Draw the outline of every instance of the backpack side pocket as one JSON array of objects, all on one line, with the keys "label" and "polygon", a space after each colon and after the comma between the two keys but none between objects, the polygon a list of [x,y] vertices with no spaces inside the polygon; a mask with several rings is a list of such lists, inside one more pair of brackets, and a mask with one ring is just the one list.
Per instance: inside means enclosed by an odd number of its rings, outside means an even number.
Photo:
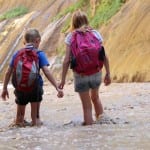
[{"label": "backpack side pocket", "polygon": [[99,52],[99,59],[100,61],[104,61],[105,55],[105,50],[103,46],[102,46]]},{"label": "backpack side pocket", "polygon": [[70,69],[74,69],[75,68],[77,64],[76,63],[76,59],[73,55],[71,58],[70,67]]}]

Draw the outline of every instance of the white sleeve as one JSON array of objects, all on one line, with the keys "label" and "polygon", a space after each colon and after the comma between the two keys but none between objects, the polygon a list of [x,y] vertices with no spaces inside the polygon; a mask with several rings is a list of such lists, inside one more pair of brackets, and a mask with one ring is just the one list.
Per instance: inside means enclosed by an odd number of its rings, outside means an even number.
[{"label": "white sleeve", "polygon": [[65,42],[68,46],[69,44],[70,46],[71,40],[72,33],[71,33],[67,34],[67,36],[65,38]]},{"label": "white sleeve", "polygon": [[92,30],[92,31],[97,38],[100,42],[101,44],[103,41],[103,39],[101,35],[98,31],[94,30]]}]

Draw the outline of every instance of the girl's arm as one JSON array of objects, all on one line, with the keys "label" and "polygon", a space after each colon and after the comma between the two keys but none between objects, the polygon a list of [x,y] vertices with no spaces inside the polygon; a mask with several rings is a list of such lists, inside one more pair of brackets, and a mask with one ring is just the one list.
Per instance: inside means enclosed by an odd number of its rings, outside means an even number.
[{"label": "girl's arm", "polygon": [[62,77],[61,82],[59,87],[62,89],[64,87],[67,73],[70,63],[70,57],[71,53],[70,46],[68,45],[66,45],[66,50],[65,57],[63,63],[62,73]]},{"label": "girl's arm", "polygon": [[109,61],[107,56],[105,52],[104,63],[104,65],[106,73],[104,79],[104,81],[105,85],[109,85],[111,82],[110,74],[110,70]]}]

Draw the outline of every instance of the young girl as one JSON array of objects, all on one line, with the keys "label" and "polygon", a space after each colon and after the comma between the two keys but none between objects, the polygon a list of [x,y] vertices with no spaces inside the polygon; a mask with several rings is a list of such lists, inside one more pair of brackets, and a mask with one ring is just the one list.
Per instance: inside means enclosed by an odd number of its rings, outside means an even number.
[{"label": "young girl", "polygon": [[[84,119],[83,125],[89,125],[93,124],[94,121],[92,115],[92,103],[93,103],[95,111],[95,115],[97,119],[100,118],[103,113],[103,107],[100,100],[99,95],[99,87],[102,81],[101,80],[102,73],[103,72],[99,71],[91,75],[85,76],[83,76],[81,75],[76,72],[74,72],[74,81],[75,91],[78,92],[82,103]],[[92,27],[89,27],[89,23],[87,17],[85,13],[81,11],[77,11],[73,14],[72,18],[71,25],[72,26],[71,31],[67,36],[65,39],[66,47],[66,51],[64,60],[63,64],[62,77],[61,82],[59,87],[62,88],[63,88],[65,84],[66,76],[70,63],[71,53],[71,49],[70,45],[71,43],[72,33],[77,30],[81,30],[83,31],[87,29]],[[106,76],[105,74],[104,81],[105,85],[109,85],[111,83],[109,65],[108,59],[105,53],[104,61],[104,65],[106,72]],[[95,30],[92,29],[93,34],[94,34],[101,44],[103,40],[100,34],[100,33]]]},{"label": "young girl", "polygon": [[[38,84],[33,90],[33,91],[27,94],[23,92],[16,89],[15,89],[14,93],[16,98],[15,101],[17,105],[17,112],[15,121],[15,125],[21,126],[21,127],[25,125],[24,117],[25,113],[25,108],[26,106],[30,101],[31,105],[31,110],[32,126],[39,125],[41,125],[39,110],[40,112],[40,104],[42,100],[43,90],[43,82],[42,78],[39,73]],[[39,61],[39,67],[44,73],[47,78],[56,89],[58,93],[58,97],[62,97],[63,96],[63,92],[59,89],[55,80],[50,72],[48,68],[49,63],[47,58],[44,52],[40,50],[40,52],[37,52]],[[37,51],[41,40],[41,37],[37,29],[29,29],[25,32],[24,39],[25,49],[33,50]],[[10,78],[13,72],[14,67],[14,63],[16,56],[17,58],[18,50],[13,56],[6,72],[4,80],[3,89],[1,96],[2,96],[3,100],[6,100],[6,97],[9,98],[9,94],[7,88]]]}]

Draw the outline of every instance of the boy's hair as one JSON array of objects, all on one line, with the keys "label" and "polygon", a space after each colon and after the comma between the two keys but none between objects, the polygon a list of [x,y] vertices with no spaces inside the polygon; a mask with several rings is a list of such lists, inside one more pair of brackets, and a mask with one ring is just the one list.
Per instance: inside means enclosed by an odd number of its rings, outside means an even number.
[{"label": "boy's hair", "polygon": [[29,28],[31,29],[27,29],[25,32],[24,36],[24,40],[28,43],[29,43],[36,42],[34,41],[38,38],[41,39],[41,37],[39,31],[37,29]]},{"label": "boy's hair", "polygon": [[79,10],[75,12],[74,12],[72,16],[71,26],[71,30],[74,30],[80,28],[84,26],[88,26],[89,22],[88,21],[87,15],[83,12]]}]

